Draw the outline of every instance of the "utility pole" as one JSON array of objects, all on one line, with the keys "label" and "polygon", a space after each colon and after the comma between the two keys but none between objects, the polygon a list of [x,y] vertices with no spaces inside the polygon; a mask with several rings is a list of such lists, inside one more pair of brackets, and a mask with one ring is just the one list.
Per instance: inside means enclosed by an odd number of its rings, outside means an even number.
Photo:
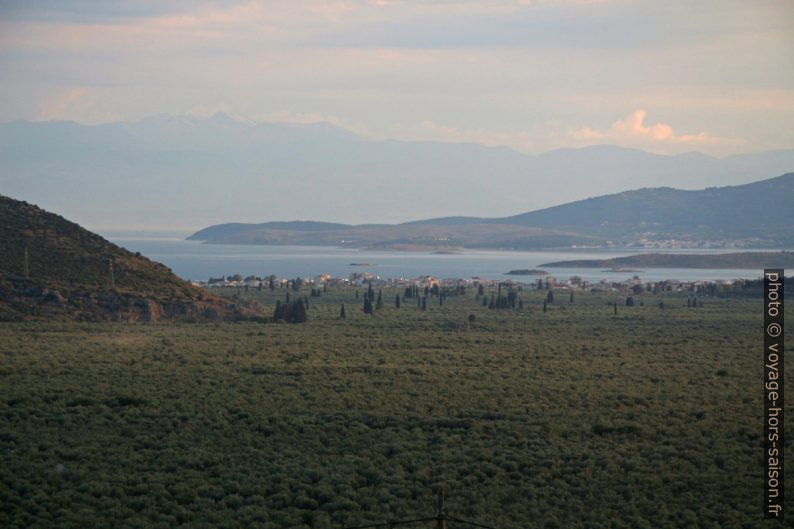
[{"label": "utility pole", "polygon": [[29,254],[27,245],[26,247],[25,245],[24,252],[24,261],[23,266],[24,276],[26,280],[30,280]]},{"label": "utility pole", "polygon": [[445,493],[442,488],[438,493],[438,501],[437,524],[437,529],[447,529],[446,518],[445,497]]}]

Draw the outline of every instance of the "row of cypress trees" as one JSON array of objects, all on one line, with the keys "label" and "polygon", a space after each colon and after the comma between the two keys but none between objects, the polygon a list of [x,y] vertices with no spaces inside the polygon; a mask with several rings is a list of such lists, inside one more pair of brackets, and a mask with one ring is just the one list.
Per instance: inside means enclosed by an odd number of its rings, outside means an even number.
[{"label": "row of cypress trees", "polygon": [[305,306],[303,298],[297,297],[299,298],[290,303],[289,300],[283,303],[279,300],[276,301],[276,306],[274,312],[274,320],[278,321],[281,320],[291,323],[302,323],[307,321],[306,304]]}]

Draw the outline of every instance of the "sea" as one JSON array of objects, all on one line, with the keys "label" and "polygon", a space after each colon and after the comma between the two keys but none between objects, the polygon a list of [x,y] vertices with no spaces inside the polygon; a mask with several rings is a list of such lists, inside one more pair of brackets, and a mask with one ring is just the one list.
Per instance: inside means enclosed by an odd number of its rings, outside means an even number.
[{"label": "sea", "polygon": [[320,274],[329,274],[334,277],[346,277],[355,272],[366,272],[382,278],[411,278],[429,275],[437,278],[484,279],[508,279],[528,283],[537,281],[538,276],[507,275],[509,270],[541,268],[561,281],[576,276],[591,282],[603,280],[622,281],[638,276],[644,281],[678,280],[685,281],[711,280],[757,279],[762,277],[762,270],[730,269],[648,268],[631,271],[616,272],[593,268],[542,268],[541,264],[554,261],[581,259],[604,259],[642,253],[723,253],[737,250],[693,249],[634,249],[626,250],[598,249],[569,249],[534,251],[466,250],[459,253],[443,253],[371,250],[310,246],[209,244],[185,239],[187,233],[108,231],[99,233],[115,244],[164,264],[184,279],[199,281],[237,274],[263,277],[272,273],[281,278],[314,277]]}]

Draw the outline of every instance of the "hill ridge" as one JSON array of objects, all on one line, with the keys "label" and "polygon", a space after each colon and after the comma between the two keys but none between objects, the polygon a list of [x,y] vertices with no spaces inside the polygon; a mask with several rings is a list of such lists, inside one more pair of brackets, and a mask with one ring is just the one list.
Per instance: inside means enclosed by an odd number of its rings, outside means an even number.
[{"label": "hill ridge", "polygon": [[[160,116],[135,122],[113,122],[100,125],[20,121],[0,124],[0,189],[7,195],[32,201],[89,225],[138,225],[145,219],[174,226],[206,226],[227,220],[221,215],[228,210],[243,219],[258,219],[264,210],[270,219],[315,218],[357,224],[374,219],[386,223],[465,214],[482,218],[500,217],[635,187],[639,181],[650,187],[702,188],[715,185],[741,184],[794,169],[794,149],[716,158],[691,154],[665,155],[610,145],[554,150],[533,156],[507,147],[468,143],[385,140],[364,137],[332,124],[249,123],[226,117],[209,118]],[[95,200],[85,201],[85,189],[90,189]]]},{"label": "hill ridge", "polygon": [[163,265],[120,247],[62,217],[31,204],[0,195],[0,321],[50,319],[91,321],[232,320],[258,316],[258,308],[252,305],[225,300],[179,278]]},{"label": "hill ridge", "polygon": [[193,234],[188,238],[212,243],[340,245],[359,247],[390,247],[412,245],[422,248],[460,246],[474,248],[500,248],[533,249],[567,246],[617,246],[636,247],[650,244],[721,245],[728,247],[769,247],[794,245],[794,209],[788,207],[794,198],[794,171],[779,176],[745,184],[690,190],[667,187],[648,187],[588,198],[506,217],[490,218],[458,216],[433,218],[390,225],[349,225],[317,223],[329,227],[321,231],[297,230],[288,223],[268,223],[254,224],[238,223],[214,225]]}]

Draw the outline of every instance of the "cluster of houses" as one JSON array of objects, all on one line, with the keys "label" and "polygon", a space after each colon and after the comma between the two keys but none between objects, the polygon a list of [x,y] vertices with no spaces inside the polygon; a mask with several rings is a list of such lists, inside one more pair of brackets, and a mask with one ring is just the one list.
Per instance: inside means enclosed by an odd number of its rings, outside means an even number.
[{"label": "cluster of houses", "polygon": [[[367,287],[371,285],[375,288],[406,287],[415,286],[420,288],[445,287],[482,287],[513,286],[523,289],[544,289],[590,291],[595,292],[623,292],[632,291],[636,293],[646,290],[657,292],[689,292],[707,288],[722,287],[730,287],[733,282],[728,280],[706,281],[688,281],[670,280],[643,283],[639,276],[635,275],[631,278],[623,281],[603,279],[596,282],[586,281],[576,275],[566,279],[559,279],[549,275],[539,276],[537,280],[517,281],[510,279],[490,279],[475,277],[469,279],[457,278],[437,278],[430,276],[421,276],[414,278],[385,278],[365,272],[355,272],[346,277],[334,277],[328,274],[321,274],[311,278],[299,278],[303,285],[310,288],[325,287],[331,288],[348,287]],[[263,278],[251,276],[244,278],[238,275],[196,282],[197,285],[210,288],[289,288],[296,279],[271,276]]]}]

